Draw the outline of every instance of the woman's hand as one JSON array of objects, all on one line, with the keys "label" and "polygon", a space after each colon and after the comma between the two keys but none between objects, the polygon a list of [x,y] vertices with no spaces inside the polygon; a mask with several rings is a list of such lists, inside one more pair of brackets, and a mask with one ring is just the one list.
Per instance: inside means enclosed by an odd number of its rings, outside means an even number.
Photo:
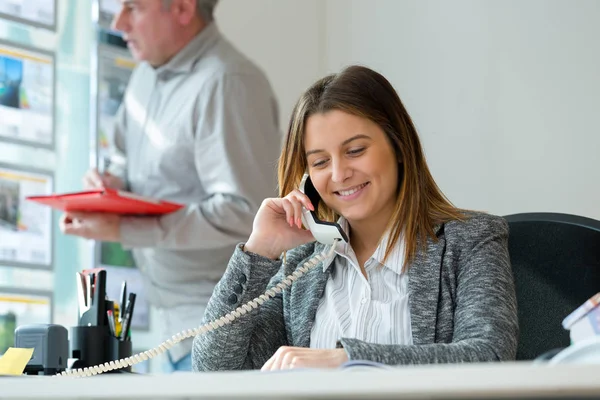
[{"label": "woman's hand", "polygon": [[296,189],[283,198],[269,198],[264,200],[254,219],[252,232],[245,246],[245,250],[276,260],[282,252],[298,246],[315,240],[311,232],[302,228],[302,206],[310,210],[315,209],[306,195]]},{"label": "woman's hand", "polygon": [[348,357],[344,349],[317,349],[294,347],[282,346],[277,351],[262,367],[260,371],[269,371],[299,368],[336,368],[348,361]]}]

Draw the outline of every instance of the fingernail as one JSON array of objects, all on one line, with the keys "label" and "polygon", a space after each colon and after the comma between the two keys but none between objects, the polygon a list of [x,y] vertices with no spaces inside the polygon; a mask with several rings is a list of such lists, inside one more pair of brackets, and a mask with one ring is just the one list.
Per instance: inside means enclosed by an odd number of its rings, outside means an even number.
[{"label": "fingernail", "polygon": [[296,220],[298,228],[301,228],[302,227],[302,223],[300,218],[297,218],[297,222]]}]

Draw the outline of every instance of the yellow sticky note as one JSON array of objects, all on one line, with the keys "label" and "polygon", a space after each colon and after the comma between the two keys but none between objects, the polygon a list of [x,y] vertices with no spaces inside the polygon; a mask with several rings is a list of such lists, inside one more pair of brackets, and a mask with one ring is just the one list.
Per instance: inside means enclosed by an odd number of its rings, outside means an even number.
[{"label": "yellow sticky note", "polygon": [[25,368],[27,364],[31,358],[33,354],[34,348],[9,348],[1,358],[0,356],[0,375],[22,375]]}]

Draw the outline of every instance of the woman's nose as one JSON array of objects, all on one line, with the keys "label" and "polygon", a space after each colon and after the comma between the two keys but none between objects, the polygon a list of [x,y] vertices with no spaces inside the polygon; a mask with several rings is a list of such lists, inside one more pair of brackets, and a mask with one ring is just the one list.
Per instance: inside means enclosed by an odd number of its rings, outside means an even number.
[{"label": "woman's nose", "polygon": [[345,161],[341,160],[333,160],[332,165],[332,174],[331,178],[334,183],[340,183],[344,182],[347,178],[351,176],[351,169]]}]

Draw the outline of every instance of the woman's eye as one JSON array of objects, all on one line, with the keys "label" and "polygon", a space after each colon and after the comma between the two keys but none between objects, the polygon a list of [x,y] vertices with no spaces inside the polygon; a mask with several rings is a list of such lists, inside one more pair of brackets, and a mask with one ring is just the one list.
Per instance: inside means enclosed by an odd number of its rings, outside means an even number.
[{"label": "woman's eye", "polygon": [[320,160],[313,162],[312,165],[313,168],[318,168],[324,166],[326,164],[327,160]]},{"label": "woman's eye", "polygon": [[363,146],[362,148],[358,148],[349,150],[348,153],[348,154],[353,155],[358,155],[364,152],[365,148]]}]

